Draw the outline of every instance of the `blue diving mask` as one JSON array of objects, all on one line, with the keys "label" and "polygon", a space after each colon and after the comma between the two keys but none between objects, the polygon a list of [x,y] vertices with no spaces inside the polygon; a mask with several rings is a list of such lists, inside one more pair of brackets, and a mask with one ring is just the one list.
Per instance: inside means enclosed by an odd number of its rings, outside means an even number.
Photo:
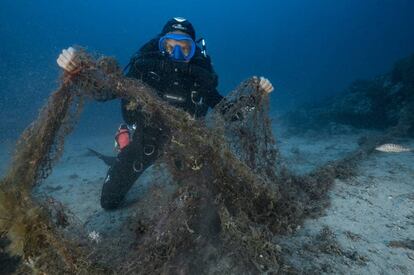
[{"label": "blue diving mask", "polygon": [[159,48],[161,52],[167,54],[172,60],[182,62],[187,62],[194,56],[196,49],[196,44],[190,36],[183,34],[178,34],[170,33],[160,38],[159,43]]}]

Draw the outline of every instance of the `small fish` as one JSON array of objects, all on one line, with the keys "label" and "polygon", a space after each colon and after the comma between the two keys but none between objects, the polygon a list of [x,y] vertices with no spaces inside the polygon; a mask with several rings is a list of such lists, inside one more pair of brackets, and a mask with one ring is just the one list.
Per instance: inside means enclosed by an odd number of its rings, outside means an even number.
[{"label": "small fish", "polygon": [[394,144],[383,144],[383,145],[376,147],[375,150],[388,153],[395,153],[408,152],[412,152],[413,150],[413,149],[401,146],[402,145]]}]

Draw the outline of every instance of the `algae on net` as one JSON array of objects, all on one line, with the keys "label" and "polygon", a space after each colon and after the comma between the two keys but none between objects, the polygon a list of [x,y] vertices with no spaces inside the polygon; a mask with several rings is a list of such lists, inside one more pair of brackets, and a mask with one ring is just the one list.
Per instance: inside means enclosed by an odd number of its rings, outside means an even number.
[{"label": "algae on net", "polygon": [[[132,271],[141,273],[171,271],[178,266],[180,270],[188,270],[196,268],[189,259],[190,251],[202,251],[206,243],[218,244],[223,252],[233,246],[246,255],[245,270],[258,267],[269,269],[273,266],[277,267],[276,252],[263,236],[263,240],[252,233],[256,218],[271,213],[278,192],[269,190],[267,180],[256,175],[230,151],[224,137],[205,127],[203,122],[193,120],[188,114],[169,105],[158,98],[152,89],[140,81],[123,77],[115,61],[108,58],[94,59],[84,53],[82,57],[82,67],[77,75],[65,75],[60,88],[53,94],[35,122],[22,134],[11,166],[6,177],[2,180],[0,193],[1,233],[11,240],[10,251],[22,257],[24,261],[34,269],[47,272],[91,273]],[[122,266],[108,266],[87,256],[94,248],[84,242],[84,238],[61,238],[65,236],[51,220],[46,210],[31,198],[31,188],[48,176],[52,166],[63,150],[64,138],[70,131],[80,111],[85,96],[96,98],[107,92],[115,93],[120,97],[139,104],[148,115],[148,120],[157,116],[157,122],[168,126],[172,135],[161,161],[165,162],[175,180],[181,183],[166,209],[144,225],[147,229],[141,237],[140,243],[125,261],[129,263]],[[256,98],[266,96],[259,88],[257,80],[249,80],[241,86],[256,90]],[[264,250],[258,257],[260,251],[246,251],[253,242],[255,247]],[[247,221],[252,224],[246,228]]]},{"label": "algae on net", "polygon": [[[30,268],[41,272],[86,274],[129,273],[137,274],[168,273],[275,273],[286,270],[280,258],[281,248],[271,240],[274,234],[290,233],[308,216],[319,213],[326,205],[326,193],[336,176],[346,177],[352,174],[355,164],[369,154],[374,145],[369,144],[345,159],[321,168],[308,176],[294,177],[283,166],[275,146],[268,116],[268,95],[262,91],[256,78],[245,81],[227,98],[236,103],[230,107],[219,104],[216,109],[230,108],[224,117],[218,111],[213,114],[210,128],[202,121],[196,121],[185,112],[175,108],[160,99],[154,90],[141,81],[124,77],[115,60],[106,57],[95,59],[83,52],[81,56],[81,69],[74,75],[65,75],[58,90],[53,93],[37,119],[25,131],[19,140],[13,162],[6,176],[0,183],[0,234],[11,241],[9,252],[19,255]],[[179,186],[163,207],[151,217],[144,220],[132,216],[130,222],[136,226],[136,237],[124,258],[111,261],[96,252],[95,244],[87,241],[85,234],[67,235],[51,218],[46,208],[33,200],[31,194],[32,187],[48,176],[54,163],[61,155],[66,135],[71,131],[82,108],[85,97],[98,98],[107,93],[113,93],[119,98],[123,98],[142,108],[147,115],[147,123],[158,123],[168,127],[170,136],[163,155],[159,161],[164,163]],[[108,240],[104,250],[106,254],[118,256]],[[232,121],[235,114],[243,118],[238,121]]]}]

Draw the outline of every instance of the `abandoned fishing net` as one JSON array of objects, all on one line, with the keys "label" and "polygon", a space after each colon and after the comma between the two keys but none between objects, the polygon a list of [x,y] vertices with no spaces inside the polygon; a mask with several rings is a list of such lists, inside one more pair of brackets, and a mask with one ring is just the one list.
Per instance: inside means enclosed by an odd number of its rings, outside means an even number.
[{"label": "abandoned fishing net", "polygon": [[[306,217],[319,212],[326,206],[326,193],[335,177],[355,169],[354,164],[370,152],[375,142],[370,143],[344,160],[332,163],[308,175],[301,177],[291,175],[283,165],[275,144],[268,115],[268,95],[260,88],[258,79],[252,78],[242,83],[221,103],[206,121],[195,120],[185,112],[175,108],[160,99],[154,90],[139,80],[124,77],[115,60],[105,57],[95,58],[82,51],[80,70],[73,75],[65,75],[58,90],[52,94],[36,120],[26,129],[19,140],[11,167],[0,184],[0,238],[8,241],[7,252],[20,257],[22,263],[16,273],[33,271],[55,274],[106,274],[110,273],[131,274],[250,274],[263,273],[274,274],[290,270],[282,263],[281,247],[272,240],[275,234],[291,233]],[[145,123],[156,125],[168,129],[168,139],[158,163],[164,167],[172,177],[174,187],[159,189],[140,202],[119,233],[103,237],[97,232],[87,232],[59,202],[40,203],[32,198],[32,189],[46,178],[63,151],[65,139],[76,124],[86,98],[99,99],[109,94],[128,100],[132,109],[140,107],[146,115]]]}]

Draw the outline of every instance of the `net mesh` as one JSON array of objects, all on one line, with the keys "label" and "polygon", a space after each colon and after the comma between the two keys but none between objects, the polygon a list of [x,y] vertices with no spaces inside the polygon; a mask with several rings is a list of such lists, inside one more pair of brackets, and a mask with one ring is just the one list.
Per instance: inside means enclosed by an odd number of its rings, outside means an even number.
[{"label": "net mesh", "polygon": [[[196,120],[183,111],[175,108],[158,98],[156,91],[139,80],[124,77],[115,60],[105,57],[95,59],[83,51],[79,56],[80,68],[74,75],[65,75],[58,90],[52,94],[36,120],[25,130],[17,144],[13,162],[7,174],[0,184],[0,237],[10,239],[9,252],[20,256],[25,265],[20,266],[19,272],[30,270],[49,273],[104,274],[112,273],[137,274],[239,273],[276,273],[284,270],[280,246],[272,240],[274,235],[290,233],[307,217],[317,215],[328,205],[326,193],[336,177],[349,177],[353,175],[357,163],[368,155],[380,140],[371,138],[360,148],[342,160],[330,163],[308,175],[300,177],[293,175],[284,167],[275,144],[268,115],[269,106],[268,95],[261,89],[257,78],[251,78],[244,82],[227,97],[227,101],[219,104],[210,118],[204,121]],[[106,97],[108,92],[131,102],[130,107],[140,106],[148,119],[146,123],[158,124],[164,128],[168,127],[169,138],[163,154],[158,163],[164,164],[176,185],[168,194],[155,188],[151,191],[166,198],[153,210],[137,209],[138,215],[129,217],[127,226],[133,229],[110,237],[100,243],[90,241],[90,236],[78,226],[77,221],[58,203],[51,201],[42,204],[33,200],[31,193],[33,187],[49,175],[53,166],[62,154],[65,138],[75,126],[86,97],[97,99]]]}]

